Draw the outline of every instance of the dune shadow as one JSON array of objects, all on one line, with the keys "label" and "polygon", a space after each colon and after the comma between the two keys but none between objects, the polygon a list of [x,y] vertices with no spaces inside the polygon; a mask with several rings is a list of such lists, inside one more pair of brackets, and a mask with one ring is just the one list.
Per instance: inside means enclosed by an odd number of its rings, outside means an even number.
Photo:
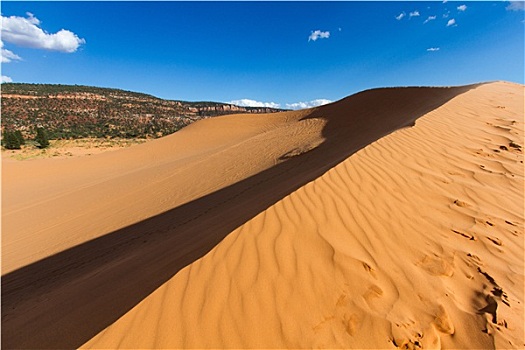
[{"label": "dune shadow", "polygon": [[2,276],[2,349],[70,349],[77,348],[114,322],[186,266],[205,255],[232,231],[287,195],[318,177],[363,147],[396,130],[414,124],[419,117],[442,105],[454,97],[477,86],[473,85],[459,88],[414,88],[369,90],[349,97],[337,103],[313,109],[307,118],[324,118],[327,122],[323,130],[324,142],[316,148],[295,157],[286,157],[285,161],[267,170],[232,185],[161,214],[61,252]]}]

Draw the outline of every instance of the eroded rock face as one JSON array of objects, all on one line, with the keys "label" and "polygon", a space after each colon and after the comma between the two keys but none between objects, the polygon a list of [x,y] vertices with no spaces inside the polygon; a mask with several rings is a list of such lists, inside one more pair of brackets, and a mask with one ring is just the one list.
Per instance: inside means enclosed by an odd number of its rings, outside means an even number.
[{"label": "eroded rock face", "polygon": [[36,124],[46,128],[52,138],[105,137],[150,137],[154,138],[172,133],[199,119],[234,113],[272,113],[280,110],[264,107],[245,107],[215,102],[194,102],[165,100],[149,95],[113,89],[79,86],[36,84],[10,84],[2,84],[2,129],[20,130],[26,138],[32,138],[32,129]]}]

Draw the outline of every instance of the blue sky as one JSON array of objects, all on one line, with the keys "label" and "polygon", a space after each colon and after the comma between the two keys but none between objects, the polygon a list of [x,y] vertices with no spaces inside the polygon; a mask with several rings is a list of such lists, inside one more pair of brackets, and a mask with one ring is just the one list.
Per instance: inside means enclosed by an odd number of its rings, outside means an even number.
[{"label": "blue sky", "polygon": [[17,82],[75,84],[118,88],[151,94],[163,98],[196,101],[235,101],[239,104],[263,104],[285,108],[299,108],[336,100],[365,89],[386,86],[429,85],[459,85],[483,81],[502,80],[524,83],[524,2],[518,2],[279,2],[20,2],[2,1],[2,80]]}]

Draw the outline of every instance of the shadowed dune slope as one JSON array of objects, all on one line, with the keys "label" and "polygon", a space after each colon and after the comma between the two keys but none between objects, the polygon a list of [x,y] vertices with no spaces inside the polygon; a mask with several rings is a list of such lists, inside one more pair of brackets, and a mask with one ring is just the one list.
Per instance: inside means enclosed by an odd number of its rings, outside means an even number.
[{"label": "shadowed dune slope", "polygon": [[[452,88],[402,88],[368,90],[335,103],[314,109],[271,114],[226,116],[200,121],[170,136],[131,148],[84,158],[68,159],[45,159],[21,162],[4,158],[2,175],[3,193],[3,238],[2,275],[58,252],[161,213],[243,180],[312,150],[323,157],[305,157],[296,163],[315,162],[315,166],[305,165],[293,174],[312,179],[360,148],[399,128],[410,125],[419,117],[473,86]],[[299,181],[296,187],[305,184]]]},{"label": "shadowed dune slope", "polygon": [[468,91],[419,119],[414,127],[400,130],[369,145],[316,179],[287,196],[232,232],[206,256],[185,268],[129,312],[86,344],[86,348],[118,347],[163,348],[195,347],[260,348],[310,347],[347,348],[523,348],[523,212],[523,124],[523,86],[505,83],[492,83]]},{"label": "shadowed dune slope", "polygon": [[82,159],[3,162],[2,346],[8,348],[73,348],[83,345],[94,348],[265,347],[385,347],[412,343],[450,347],[508,345],[521,346],[523,291],[523,169],[520,143],[523,138],[523,87],[505,82],[456,88],[405,88],[369,90],[317,109],[264,115],[235,115],[198,122],[171,136],[136,147]]},{"label": "shadowed dune slope", "polygon": [[166,211],[241,180],[274,165],[276,157],[290,148],[306,139],[321,139],[321,126],[313,127],[283,145],[272,148],[264,145],[270,141],[284,137],[294,126],[288,119],[296,120],[302,118],[300,112],[289,115],[278,114],[260,115],[240,115],[204,120],[189,126],[173,135],[127,149],[87,157],[70,159],[45,159],[22,162],[3,159],[3,239],[2,274],[6,273],[71,247]]},{"label": "shadowed dune slope", "polygon": [[128,149],[83,159],[38,161],[21,163],[4,162],[2,314],[2,346],[9,348],[74,348],[82,344],[119,318],[181,269],[204,255],[233,230],[290,193],[316,178],[349,155],[388,133],[410,124],[419,117],[474,86],[451,88],[376,89],[357,94],[332,105],[310,110],[267,115],[237,115],[198,122],[172,136]]}]

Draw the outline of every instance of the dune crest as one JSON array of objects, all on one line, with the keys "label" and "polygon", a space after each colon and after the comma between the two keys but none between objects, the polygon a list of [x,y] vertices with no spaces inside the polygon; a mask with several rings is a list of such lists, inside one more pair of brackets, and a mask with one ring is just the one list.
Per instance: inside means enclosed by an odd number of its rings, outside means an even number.
[{"label": "dune crest", "polygon": [[[478,86],[457,96],[417,119],[414,127],[397,130],[352,154],[317,178],[294,191],[234,230],[206,255],[183,269],[122,317],[85,344],[83,348],[392,348],[523,348],[524,267],[523,263],[524,195],[523,138],[524,86],[499,82]],[[363,137],[359,132],[380,122],[372,117],[368,119],[340,119],[339,124],[329,117],[322,133],[339,132],[346,137],[332,138],[344,148],[344,143]],[[338,103],[311,111],[309,118],[337,113]],[[397,104],[385,92],[384,115],[404,113],[390,106]],[[347,126],[357,131],[352,140],[343,132]],[[367,105],[357,104],[356,109],[347,112],[358,112]]]},{"label": "dune crest", "polygon": [[[2,270],[4,274],[53,254],[161,213],[238,181],[274,165],[277,156],[294,148],[294,143],[309,142],[319,142],[321,127],[299,129],[303,134],[287,143],[270,147],[266,144],[269,140],[283,138],[294,126],[288,119],[300,119],[301,111],[283,118],[282,114],[269,114],[264,118],[259,118],[255,115],[235,115],[201,121],[169,136],[127,149],[95,155],[88,158],[60,159],[42,159],[23,162],[4,160],[3,179],[3,244],[4,248]],[[223,176],[209,176],[220,168]],[[244,159],[239,165],[238,158]]]},{"label": "dune crest", "polygon": [[503,348],[523,346],[523,100],[524,86],[500,82],[451,88],[389,88],[364,91],[332,104],[308,110],[261,115],[232,115],[200,121],[168,137],[126,149],[85,158],[17,162],[3,161],[2,264],[2,347],[9,348],[281,348],[285,347],[376,348],[400,347],[409,348]]}]

